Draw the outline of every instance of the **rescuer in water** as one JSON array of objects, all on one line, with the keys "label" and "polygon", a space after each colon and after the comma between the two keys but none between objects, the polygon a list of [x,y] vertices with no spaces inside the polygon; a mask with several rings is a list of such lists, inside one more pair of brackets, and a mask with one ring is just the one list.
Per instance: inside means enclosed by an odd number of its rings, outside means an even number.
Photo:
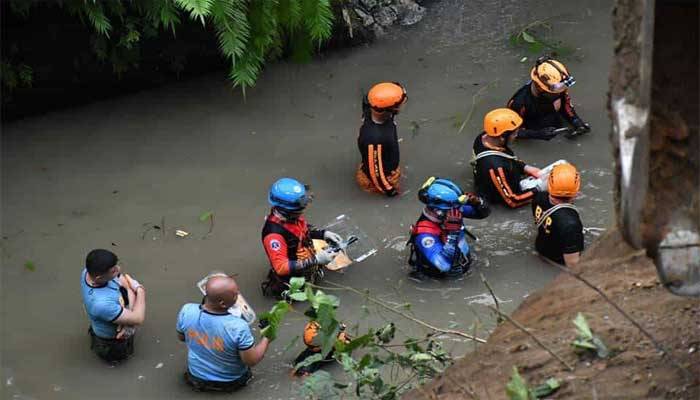
[{"label": "rescuer in water", "polygon": [[567,162],[553,167],[548,179],[548,191],[536,193],[532,203],[532,210],[537,228],[537,234],[535,246],[539,254],[557,263],[570,267],[577,264],[584,246],[583,226],[578,211],[572,204],[580,189],[580,177],[575,167]]},{"label": "rescuer in water", "polygon": [[406,91],[400,84],[393,82],[378,83],[371,88],[363,103],[363,120],[358,139],[358,146],[362,159],[356,173],[356,181],[363,190],[374,193],[380,193],[390,197],[396,196],[399,192],[400,166],[400,155],[396,124],[394,119],[407,99]]},{"label": "rescuer in water", "polygon": [[425,206],[421,215],[415,225],[411,226],[411,233],[409,241],[411,248],[409,263],[415,268],[411,273],[411,277],[417,280],[421,280],[426,276],[438,278],[459,278],[469,271],[473,259],[466,237],[467,231],[462,222],[463,218],[481,219],[487,217],[490,212],[488,204],[483,198],[471,193],[465,194],[455,183],[447,179],[431,177],[424,184],[418,194],[418,198]]},{"label": "rescuer in water", "polygon": [[[337,247],[333,246],[342,243],[342,238],[337,234],[327,230],[317,229],[307,224],[303,214],[312,197],[307,186],[294,179],[288,178],[282,178],[275,182],[269,191],[268,200],[272,207],[263,227],[262,234],[263,246],[271,266],[267,279],[261,286],[264,295],[279,297],[288,287],[289,279],[294,276],[304,276],[308,282],[315,283],[323,277],[322,267],[331,262],[338,253]],[[324,239],[332,245],[316,253],[313,244],[312,239]]]},{"label": "rescuer in water", "polygon": [[518,113],[524,119],[523,128],[531,131],[519,135],[520,138],[531,138],[548,140],[555,136],[564,128],[570,125],[574,129],[568,129],[566,136],[571,138],[591,131],[590,125],[582,120],[575,111],[568,90],[576,82],[562,63],[547,56],[539,57],[530,74],[531,80],[517,91],[509,101],[507,107]]}]

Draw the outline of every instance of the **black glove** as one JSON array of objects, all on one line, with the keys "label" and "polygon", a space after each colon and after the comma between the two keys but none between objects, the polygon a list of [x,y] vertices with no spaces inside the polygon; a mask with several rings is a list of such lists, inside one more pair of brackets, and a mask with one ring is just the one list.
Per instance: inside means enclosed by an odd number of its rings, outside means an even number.
[{"label": "black glove", "polygon": [[556,136],[560,132],[556,132],[556,128],[552,127],[545,127],[539,130],[525,129],[520,129],[517,134],[517,138],[527,139],[550,140]]},{"label": "black glove", "polygon": [[263,318],[259,320],[259,324],[258,325],[259,329],[263,330],[264,329],[268,326],[269,326],[269,322],[268,320]]},{"label": "black glove", "polygon": [[484,202],[482,198],[480,198],[477,194],[473,193],[464,193],[467,197],[466,204],[476,207],[482,206]]}]

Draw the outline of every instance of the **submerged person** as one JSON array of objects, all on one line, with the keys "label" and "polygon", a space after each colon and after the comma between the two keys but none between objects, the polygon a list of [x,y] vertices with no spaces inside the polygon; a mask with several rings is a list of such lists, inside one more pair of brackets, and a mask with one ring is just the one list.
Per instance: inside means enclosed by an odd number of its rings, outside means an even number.
[{"label": "submerged person", "polygon": [[391,197],[396,196],[399,192],[400,166],[400,155],[396,124],[394,119],[407,99],[406,91],[400,84],[384,82],[374,85],[366,96],[366,102],[363,102],[363,120],[358,139],[358,147],[361,154],[362,161],[356,172],[356,180],[359,186],[367,192],[378,193]]},{"label": "submerged person", "polygon": [[[319,339],[318,332],[321,327],[316,319],[317,317],[313,310],[311,315],[314,319],[308,322],[304,327],[303,342],[306,346],[304,350],[298,355],[294,361],[294,366],[298,365],[314,355],[320,354],[322,348],[322,344]],[[325,365],[333,361],[334,348],[321,360],[313,362],[295,369],[294,374],[298,376],[304,376],[312,374]],[[350,338],[346,332],[346,325],[340,324],[338,333],[336,339],[346,344],[350,342]]]},{"label": "submerged person", "polygon": [[416,224],[412,226],[409,242],[411,249],[409,263],[414,269],[411,273],[411,278],[422,281],[426,276],[438,278],[459,278],[470,270],[473,257],[466,239],[466,229],[463,225],[463,218],[481,219],[486,217],[491,213],[488,204],[483,198],[471,193],[465,194],[453,181],[432,177],[425,182],[418,195],[419,200],[426,205]]},{"label": "submerged person", "polygon": [[136,327],[142,324],[145,318],[146,299],[145,288],[136,280],[125,274],[121,274],[121,268],[118,264],[118,258],[112,251],[101,249],[96,249],[89,252],[86,258],[86,266],[82,272],[81,281],[82,295],[85,309],[90,320],[89,332],[91,339],[91,349],[102,359],[109,362],[123,361],[134,353],[134,338]]},{"label": "submerged person", "polygon": [[547,177],[553,166],[565,162],[565,160],[559,160],[542,169],[527,164],[516,157],[510,146],[522,133],[522,118],[512,110],[505,108],[500,108],[491,111],[484,116],[484,131],[476,137],[473,146],[473,170],[477,192],[493,204],[501,203],[510,208],[517,208],[530,203],[536,192],[546,190]]},{"label": "submerged person", "polygon": [[532,210],[537,228],[537,235],[535,246],[539,254],[555,262],[570,267],[577,264],[584,247],[583,226],[577,210],[572,203],[580,190],[580,175],[573,165],[565,163],[553,167],[548,179],[548,192],[541,192],[536,194],[532,204]]},{"label": "submerged person", "polygon": [[[312,197],[305,185],[292,178],[282,178],[275,182],[269,191],[268,200],[272,207],[269,214],[266,218],[262,231],[262,242],[271,267],[266,280],[261,286],[264,295],[278,297],[288,288],[289,278],[297,276],[305,277],[308,282],[315,283],[323,277],[322,267],[333,261],[338,252],[337,246],[342,242],[341,236],[329,230],[317,229],[307,224],[303,214]],[[312,239],[324,239],[331,245],[316,253]]]},{"label": "submerged person", "polygon": [[[523,138],[527,137],[548,139],[556,135],[555,130],[569,125],[574,128],[567,136],[572,137],[586,133],[591,130],[590,125],[582,120],[575,111],[567,89],[576,82],[562,63],[547,56],[539,57],[530,74],[531,80],[517,91],[509,101],[507,106],[519,114],[524,120],[523,127],[532,131],[520,136]],[[543,136],[537,136],[536,132],[540,132]],[[528,137],[528,133],[535,134]]]},{"label": "submerged person", "polygon": [[202,304],[194,303],[185,304],[179,313],[176,328],[179,339],[186,343],[188,352],[186,377],[186,382],[198,391],[232,392],[246,385],[252,377],[250,368],[262,360],[267,350],[270,340],[264,336],[257,345],[248,325],[243,319],[229,313],[228,309],[236,303],[239,292],[237,284],[233,278],[226,276],[214,276],[206,282],[205,298]]}]

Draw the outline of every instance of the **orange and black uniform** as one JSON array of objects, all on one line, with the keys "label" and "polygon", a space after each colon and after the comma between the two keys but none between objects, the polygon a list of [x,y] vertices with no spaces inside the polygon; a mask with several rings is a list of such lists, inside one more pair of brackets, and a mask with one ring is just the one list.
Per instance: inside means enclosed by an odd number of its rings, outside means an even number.
[{"label": "orange and black uniform", "polygon": [[372,119],[370,113],[366,112],[364,116],[358,139],[358,147],[362,157],[362,163],[359,167],[356,174],[356,180],[365,191],[376,192],[392,196],[398,194],[400,173],[399,165],[400,159],[399,145],[396,125],[392,116],[382,124],[375,123]]},{"label": "orange and black uniform", "polygon": [[[544,221],[539,225],[535,246],[538,253],[547,258],[557,263],[564,264],[564,260],[563,255],[580,252],[584,249],[584,243],[583,226],[577,211],[569,208],[563,208],[555,211]],[[532,203],[532,211],[536,221],[545,212],[553,206],[549,199],[549,192],[541,192],[536,194]]]},{"label": "orange and black uniform", "polygon": [[[501,203],[511,208],[517,208],[528,204],[532,199],[537,190],[534,189],[522,191],[519,182],[525,174],[524,168],[526,163],[516,159],[511,159],[495,155],[490,155],[477,160],[474,168],[475,182],[479,195],[486,198],[491,203]],[[484,146],[482,142],[482,137],[487,134],[483,133],[476,137],[473,146],[474,155],[477,156],[481,153],[490,149]],[[507,148],[502,152],[511,156],[515,155],[511,149]]]},{"label": "orange and black uniform", "polygon": [[[539,96],[534,96],[529,83],[519,89],[508,102],[507,107],[518,113],[523,119],[523,123],[522,127],[531,130],[537,130],[548,127],[560,128],[564,126],[564,122],[562,118],[569,123],[575,128],[579,128],[584,125],[583,121],[579,118],[572,104],[571,99],[567,91],[565,91],[557,95],[551,95],[545,92]],[[559,110],[556,109],[554,105],[555,101],[560,101]]]},{"label": "orange and black uniform", "polygon": [[263,284],[263,292],[267,295],[279,296],[281,292],[287,289],[286,284],[292,276],[304,276],[308,271],[303,266],[303,262],[315,256],[312,239],[323,239],[324,231],[312,228],[306,223],[304,215],[293,221],[283,220],[272,212],[267,216],[262,232],[262,240],[264,248],[270,262],[271,269],[268,275],[268,281]]}]

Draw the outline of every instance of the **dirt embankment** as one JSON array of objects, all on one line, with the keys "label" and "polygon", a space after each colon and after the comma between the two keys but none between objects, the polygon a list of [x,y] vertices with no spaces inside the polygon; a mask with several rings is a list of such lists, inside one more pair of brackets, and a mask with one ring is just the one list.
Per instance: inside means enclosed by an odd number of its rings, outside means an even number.
[{"label": "dirt embankment", "polygon": [[[556,377],[562,384],[560,389],[548,399],[635,399],[646,398],[699,399],[700,393],[700,300],[673,296],[659,284],[653,263],[645,256],[631,257],[635,251],[622,242],[618,232],[613,231],[589,250],[582,265],[582,276],[600,288],[668,349],[695,381],[688,381],[680,370],[667,357],[663,357],[643,334],[594,291],[567,274],[561,274],[548,285],[531,296],[513,313],[512,318],[522,324],[576,370],[570,371],[535,343],[530,337],[507,322],[500,325],[488,339],[488,343],[458,362],[439,377],[425,386],[406,394],[405,399],[506,399],[505,389],[514,365],[532,387],[543,382],[550,377]],[[585,314],[591,328],[613,352],[608,359],[581,358],[574,353],[570,344],[576,334],[572,321],[578,312]]]}]

